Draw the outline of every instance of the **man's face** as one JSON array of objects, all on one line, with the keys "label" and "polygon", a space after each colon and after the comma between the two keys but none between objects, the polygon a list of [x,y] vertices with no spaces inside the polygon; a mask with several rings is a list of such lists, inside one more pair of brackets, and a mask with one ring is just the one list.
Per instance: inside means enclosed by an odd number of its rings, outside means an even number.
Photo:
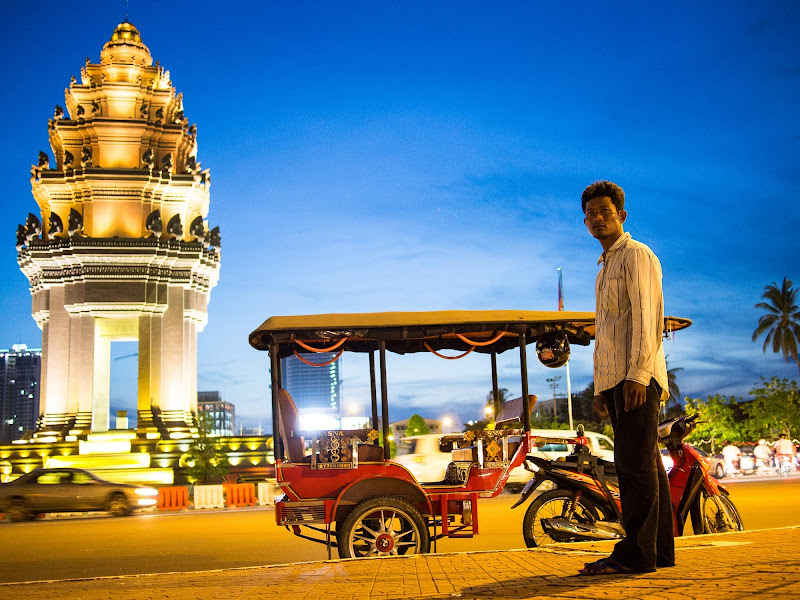
[{"label": "man's face", "polygon": [[584,222],[591,235],[600,241],[614,242],[623,232],[623,224],[627,216],[626,211],[617,211],[610,197],[606,196],[600,196],[592,199],[587,202],[585,208],[585,215]]}]

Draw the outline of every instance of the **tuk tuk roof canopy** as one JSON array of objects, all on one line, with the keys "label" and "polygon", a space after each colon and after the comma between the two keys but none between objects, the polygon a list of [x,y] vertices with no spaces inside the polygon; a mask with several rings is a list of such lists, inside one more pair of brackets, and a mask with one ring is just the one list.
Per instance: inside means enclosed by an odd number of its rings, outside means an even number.
[{"label": "tuk tuk roof canopy", "polygon": [[[451,311],[350,313],[271,317],[249,335],[250,344],[258,350],[269,350],[272,345],[277,345],[280,358],[299,352],[325,352],[337,350],[356,352],[368,352],[378,350],[381,341],[385,342],[387,350],[399,354],[426,351],[452,350],[502,353],[506,350],[519,347],[519,334],[525,334],[526,343],[532,343],[543,334],[560,330],[566,332],[571,344],[588,345],[594,334],[594,312],[495,310],[468,311],[455,310]],[[665,317],[665,331],[669,333],[683,329],[691,325],[689,318]]]}]

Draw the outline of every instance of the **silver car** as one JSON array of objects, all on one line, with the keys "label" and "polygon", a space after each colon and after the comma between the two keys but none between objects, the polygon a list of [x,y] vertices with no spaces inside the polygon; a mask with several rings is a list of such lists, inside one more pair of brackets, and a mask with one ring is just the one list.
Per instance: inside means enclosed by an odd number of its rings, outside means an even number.
[{"label": "silver car", "polygon": [[10,521],[24,521],[39,513],[53,512],[94,511],[107,511],[115,516],[125,516],[131,514],[134,509],[153,506],[157,504],[158,491],[153,488],[129,484],[114,483],[106,481],[85,470],[73,468],[37,468],[13,481],[0,485],[0,512],[4,512]]}]

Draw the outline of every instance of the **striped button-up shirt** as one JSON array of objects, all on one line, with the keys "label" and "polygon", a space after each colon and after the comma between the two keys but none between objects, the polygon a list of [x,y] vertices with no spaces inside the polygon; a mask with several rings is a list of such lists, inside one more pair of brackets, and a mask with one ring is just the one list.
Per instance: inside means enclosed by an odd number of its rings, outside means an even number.
[{"label": "striped button-up shirt", "polygon": [[594,358],[594,382],[596,395],[627,379],[647,386],[653,377],[661,387],[663,400],[669,397],[666,364],[662,340],[664,325],[664,316],[662,286],[662,272],[660,262],[649,247],[632,239],[630,233],[623,233],[598,261],[601,266],[596,282],[596,328]]}]

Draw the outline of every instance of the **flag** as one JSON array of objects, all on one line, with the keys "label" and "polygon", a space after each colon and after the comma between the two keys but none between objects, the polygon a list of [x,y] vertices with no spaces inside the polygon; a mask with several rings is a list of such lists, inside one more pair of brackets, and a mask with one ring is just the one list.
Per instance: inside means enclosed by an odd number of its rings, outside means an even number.
[{"label": "flag", "polygon": [[558,273],[558,310],[563,312],[564,308],[563,298],[562,281],[562,271],[560,267],[557,269]]}]

